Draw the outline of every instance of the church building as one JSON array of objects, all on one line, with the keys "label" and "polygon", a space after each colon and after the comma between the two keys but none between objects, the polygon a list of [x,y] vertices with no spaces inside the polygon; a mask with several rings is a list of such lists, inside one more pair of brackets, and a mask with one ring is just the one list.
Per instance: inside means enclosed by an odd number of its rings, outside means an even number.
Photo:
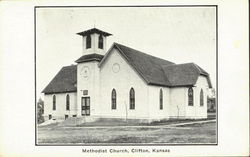
[{"label": "church building", "polygon": [[176,64],[172,62],[147,54],[121,44],[115,43],[106,51],[107,39],[111,34],[96,28],[77,33],[82,37],[82,56],[76,60],[77,65],[65,66],[61,69],[43,91],[44,95],[44,116],[46,120],[51,119],[84,119],[84,121],[95,121],[101,118],[112,118],[128,120],[155,121],[174,118],[191,119],[207,118],[207,97],[209,88],[212,88],[209,74],[195,63]]}]

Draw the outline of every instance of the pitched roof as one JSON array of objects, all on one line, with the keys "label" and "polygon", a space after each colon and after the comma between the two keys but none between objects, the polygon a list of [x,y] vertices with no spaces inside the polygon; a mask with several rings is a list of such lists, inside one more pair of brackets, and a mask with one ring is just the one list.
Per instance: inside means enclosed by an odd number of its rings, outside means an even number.
[{"label": "pitched roof", "polygon": [[49,94],[55,93],[70,92],[76,92],[77,90],[77,85],[76,87],[77,79],[77,66],[75,65],[71,65],[73,66],[66,66],[62,68],[52,80],[45,88],[42,92],[42,93]]},{"label": "pitched roof", "polygon": [[195,85],[197,81],[199,76],[202,75],[206,77],[208,81],[209,87],[212,87],[210,79],[208,73],[201,68],[197,65],[193,63],[188,63],[184,64],[174,64],[176,65],[163,66],[163,70],[165,74],[171,83],[172,88],[173,87],[180,86],[190,86]]},{"label": "pitched roof", "polygon": [[86,36],[90,34],[96,33],[101,34],[104,36],[109,36],[113,34],[111,34],[96,28],[94,28],[81,32],[77,33],[77,34],[82,36]]},{"label": "pitched roof", "polygon": [[175,63],[158,58],[154,56],[149,55],[139,51],[117,43],[115,43],[116,47],[120,50],[123,55],[136,71],[145,79],[148,84],[157,85],[167,86],[171,86],[171,84],[168,79],[164,74],[162,67],[164,65],[171,65]]},{"label": "pitched roof", "polygon": [[[137,73],[145,80],[147,84],[152,85],[156,85],[169,87],[190,86],[195,85],[197,81],[199,76],[202,75],[206,77],[208,81],[209,87],[212,87],[209,75],[207,72],[197,65],[193,63],[177,64],[173,63],[169,61],[152,56],[139,51],[117,43],[114,43],[110,49],[105,56],[99,55],[97,54],[85,55],[79,58],[76,62],[79,63],[88,61],[93,60],[102,61],[98,64],[101,67],[110,54],[112,49],[116,48]],[[62,68],[47,86],[42,92],[46,94],[58,93],[67,92],[77,92],[77,85],[76,87],[77,80],[77,68],[76,64],[71,66],[67,66]]]},{"label": "pitched roof", "polygon": [[[112,47],[117,48],[122,56],[123,56],[136,72],[145,80],[147,84],[152,85],[157,85],[170,87],[181,86],[190,86],[195,84],[197,80],[199,75],[203,75],[208,78],[208,83],[211,88],[212,86],[209,78],[209,74],[204,70],[197,65],[193,63],[185,64],[176,64],[172,62],[159,58],[149,55],[139,51],[117,43],[114,43]],[[102,64],[109,55],[110,51],[104,56],[104,57],[100,64],[100,67]]]},{"label": "pitched roof", "polygon": [[80,57],[80,58],[75,61],[77,63],[79,63],[91,61],[101,61],[104,56],[99,54],[87,54],[89,55],[84,55]]}]

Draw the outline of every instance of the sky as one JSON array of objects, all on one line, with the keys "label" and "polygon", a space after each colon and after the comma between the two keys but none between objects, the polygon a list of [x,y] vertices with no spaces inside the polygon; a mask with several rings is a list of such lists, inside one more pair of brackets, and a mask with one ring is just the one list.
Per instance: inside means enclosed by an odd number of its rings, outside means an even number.
[{"label": "sky", "polygon": [[73,62],[82,55],[82,38],[77,33],[94,27],[113,34],[107,40],[107,51],[114,41],[146,53],[178,64],[191,62],[195,63],[207,71],[210,75],[213,87],[216,87],[216,11],[214,7],[101,7],[97,8],[76,7],[72,8],[36,8],[36,66],[37,98],[44,98],[41,92],[59,71],[64,66],[66,66],[77,63]]}]

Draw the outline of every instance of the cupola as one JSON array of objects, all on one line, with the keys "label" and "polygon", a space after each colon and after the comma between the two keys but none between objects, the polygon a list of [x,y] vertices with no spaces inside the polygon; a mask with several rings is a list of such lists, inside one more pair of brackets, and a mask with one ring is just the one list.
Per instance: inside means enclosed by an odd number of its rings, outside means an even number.
[{"label": "cupola", "polygon": [[97,28],[93,28],[82,32],[77,33],[77,34],[82,36],[82,54],[85,55],[92,54],[96,54],[105,55],[106,49],[106,38],[112,34],[106,32],[98,29]]}]

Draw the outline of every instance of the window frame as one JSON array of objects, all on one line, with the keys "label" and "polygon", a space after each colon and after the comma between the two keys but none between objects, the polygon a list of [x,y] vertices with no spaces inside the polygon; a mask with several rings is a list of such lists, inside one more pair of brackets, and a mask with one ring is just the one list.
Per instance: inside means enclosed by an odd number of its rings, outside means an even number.
[{"label": "window frame", "polygon": [[52,97],[53,101],[52,106],[52,110],[56,110],[56,95],[53,95],[53,99]]},{"label": "window frame", "polygon": [[86,38],[86,49],[92,48],[91,47],[91,41],[92,43],[91,39],[91,35],[87,35]]},{"label": "window frame", "polygon": [[111,109],[114,110],[117,108],[117,94],[115,89],[112,89],[111,96]]},{"label": "window frame", "polygon": [[130,89],[129,96],[129,106],[130,110],[134,110],[135,108],[135,91],[133,87]]},{"label": "window frame", "polygon": [[193,89],[194,88],[190,87],[188,89],[188,106],[194,106],[194,94]]},{"label": "window frame", "polygon": [[102,35],[100,34],[98,38],[98,47],[99,49],[103,49],[104,47],[104,39]]},{"label": "window frame", "polygon": [[164,90],[160,89],[159,96],[159,109],[162,110],[163,110],[163,91]]},{"label": "window frame", "polygon": [[200,106],[203,107],[204,105],[204,94],[203,89],[201,89],[200,94]]},{"label": "window frame", "polygon": [[70,109],[70,97],[68,93],[66,96],[66,110],[69,111]]}]

